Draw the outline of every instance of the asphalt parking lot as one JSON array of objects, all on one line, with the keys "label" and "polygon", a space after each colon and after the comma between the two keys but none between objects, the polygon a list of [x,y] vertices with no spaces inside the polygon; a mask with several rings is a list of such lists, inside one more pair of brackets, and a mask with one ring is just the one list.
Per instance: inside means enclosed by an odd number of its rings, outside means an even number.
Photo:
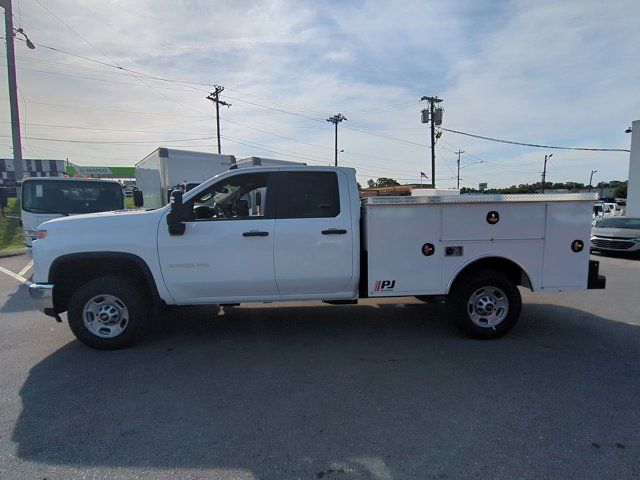
[{"label": "asphalt parking lot", "polygon": [[[60,324],[34,310],[25,285],[0,270],[0,479],[157,479],[161,478],[200,479],[522,479],[559,478],[640,479],[640,260],[597,256],[608,279],[607,290],[565,294],[526,294],[522,320],[508,336],[494,342],[473,341],[460,336],[447,320],[441,307],[406,299],[401,303],[365,301],[356,306],[330,306],[317,303],[181,309],[158,321],[158,328],[135,348],[113,352],[95,352],[76,341],[65,323]],[[0,267],[18,274],[28,265],[27,257],[0,258]]]}]

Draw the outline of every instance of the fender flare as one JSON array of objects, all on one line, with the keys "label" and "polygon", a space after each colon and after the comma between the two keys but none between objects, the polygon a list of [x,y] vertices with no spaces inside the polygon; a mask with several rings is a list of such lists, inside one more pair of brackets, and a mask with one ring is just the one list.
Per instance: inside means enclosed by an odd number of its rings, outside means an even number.
[{"label": "fender flare", "polygon": [[527,287],[531,289],[531,291],[535,291],[533,282],[531,280],[531,276],[527,270],[518,262],[509,258],[497,255],[480,255],[471,259],[457,269],[448,282],[445,294],[449,294],[452,286],[462,273],[474,264],[480,261],[488,259],[496,259],[508,262],[519,268],[520,270],[525,276],[529,284]]},{"label": "fender flare", "polygon": [[141,269],[154,301],[161,300],[156,281],[146,261],[137,255],[131,253],[119,252],[91,251],[93,252],[82,252],[62,255],[54,260],[49,268],[48,281],[52,283],[55,276],[56,269],[68,262],[84,261],[91,260],[122,260],[135,263]]}]

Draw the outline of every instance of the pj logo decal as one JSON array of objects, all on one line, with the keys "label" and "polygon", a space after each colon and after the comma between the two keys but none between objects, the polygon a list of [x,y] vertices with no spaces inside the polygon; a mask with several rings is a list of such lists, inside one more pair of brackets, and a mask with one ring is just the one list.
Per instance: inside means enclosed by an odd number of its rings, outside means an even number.
[{"label": "pj logo decal", "polygon": [[380,281],[376,281],[374,287],[374,291],[390,291],[394,289],[396,281],[394,280],[384,280]]}]

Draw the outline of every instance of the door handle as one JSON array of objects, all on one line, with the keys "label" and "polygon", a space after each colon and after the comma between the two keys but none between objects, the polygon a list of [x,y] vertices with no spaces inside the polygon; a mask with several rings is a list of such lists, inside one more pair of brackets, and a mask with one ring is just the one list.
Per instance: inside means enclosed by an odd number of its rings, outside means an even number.
[{"label": "door handle", "polygon": [[269,232],[265,231],[259,231],[254,230],[250,231],[241,233],[243,237],[264,237],[269,235]]},{"label": "door handle", "polygon": [[347,233],[347,230],[343,229],[327,229],[320,232],[324,235],[342,235]]}]

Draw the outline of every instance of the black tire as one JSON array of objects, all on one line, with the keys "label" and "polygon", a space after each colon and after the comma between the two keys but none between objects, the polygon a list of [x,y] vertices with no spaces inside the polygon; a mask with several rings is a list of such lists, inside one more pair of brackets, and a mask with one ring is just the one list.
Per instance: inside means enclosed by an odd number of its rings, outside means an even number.
[{"label": "black tire", "polygon": [[[448,306],[460,329],[470,337],[480,339],[490,339],[499,338],[510,330],[518,321],[522,306],[522,299],[517,286],[502,273],[491,271],[480,271],[469,274],[461,279],[455,286],[448,299]],[[506,312],[502,312],[505,306],[506,299]]]},{"label": "black tire", "polygon": [[[76,338],[86,345],[95,349],[104,350],[113,350],[128,347],[138,339],[144,331],[145,321],[153,312],[145,287],[124,277],[100,277],[90,281],[79,288],[73,293],[68,305],[68,319],[70,327]],[[100,317],[96,317],[91,321],[85,322],[85,314],[93,318],[93,313],[85,313],[85,307],[91,310],[91,306],[104,305],[99,308],[109,308],[109,303],[100,300],[101,295],[110,298],[115,298],[117,302],[111,299],[110,303],[114,304],[109,312],[114,310],[112,325],[103,324],[105,328],[100,332]],[[91,325],[98,333],[93,332],[87,325]],[[121,331],[113,336],[109,335]]]}]

